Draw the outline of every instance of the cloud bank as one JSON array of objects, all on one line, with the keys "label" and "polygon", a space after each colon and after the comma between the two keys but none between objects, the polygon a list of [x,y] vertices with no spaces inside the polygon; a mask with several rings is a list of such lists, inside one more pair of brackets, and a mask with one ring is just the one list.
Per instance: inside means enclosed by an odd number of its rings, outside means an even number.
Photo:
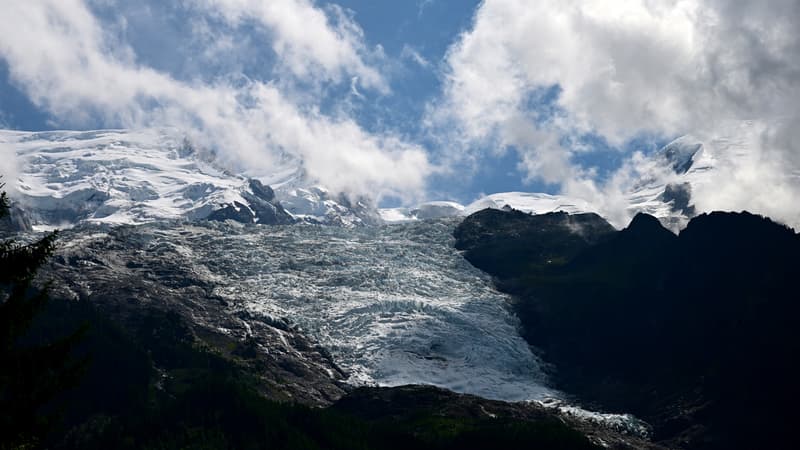
[{"label": "cloud bank", "polygon": [[291,84],[314,85],[318,94],[356,77],[364,88],[386,93],[388,84],[363,41],[360,29],[340,8],[322,9],[309,0],[278,0],[267,2],[239,0],[207,0],[187,3],[186,10],[198,23],[215,24],[221,21],[227,26],[207,29],[223,47],[216,51],[237,52],[235,39],[223,39],[237,27],[255,27],[262,31],[275,56],[275,68],[261,79],[234,73],[211,81],[183,80],[138,62],[135,50],[124,39],[124,33],[112,33],[113,25],[101,20],[85,0],[3,0],[0,4],[0,56],[7,62],[12,79],[37,106],[52,113],[59,123],[69,126],[96,126],[98,121],[106,125],[129,127],[172,126],[189,132],[198,143],[216,149],[225,163],[256,176],[270,172],[283,158],[299,158],[310,178],[338,191],[409,197],[422,193],[430,166],[425,150],[388,133],[371,133],[361,128],[351,116],[320,113],[320,101],[287,88]]},{"label": "cloud bank", "polygon": [[536,0],[485,0],[476,13],[472,27],[461,35],[448,52],[443,96],[431,105],[428,118],[434,127],[455,129],[450,135],[461,157],[490,149],[515,148],[529,177],[558,185],[566,193],[588,198],[612,216],[624,205],[620,193],[636,171],[633,158],[606,183],[597,183],[595,172],[578,161],[587,148],[577,143],[588,134],[618,148],[629,148],[631,140],[644,135],[664,139],[690,133],[707,142],[740,129],[735,124],[745,120],[758,123],[747,130],[749,147],[748,167],[730,167],[721,173],[713,190],[698,193],[697,202],[710,208],[755,209],[800,224],[800,203],[785,200],[800,193],[796,175],[800,166],[800,32],[800,3],[790,0],[751,2],[736,0]]}]

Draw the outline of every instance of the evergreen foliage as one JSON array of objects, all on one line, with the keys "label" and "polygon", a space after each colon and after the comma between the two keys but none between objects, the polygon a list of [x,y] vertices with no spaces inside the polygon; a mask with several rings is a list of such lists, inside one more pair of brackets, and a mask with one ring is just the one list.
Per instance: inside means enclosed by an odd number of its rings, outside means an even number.
[{"label": "evergreen foliage", "polygon": [[[57,234],[51,233],[32,243],[22,243],[9,239],[0,242],[0,448],[20,448],[35,447],[55,424],[58,416],[57,411],[50,403],[60,393],[76,382],[83,363],[70,360],[70,352],[80,337],[82,331],[73,329],[68,335],[45,341],[39,340],[29,334],[32,323],[45,306],[47,299],[47,291],[32,288],[31,284],[39,268],[53,252]],[[0,194],[0,219],[8,214],[9,202],[6,193]]]}]

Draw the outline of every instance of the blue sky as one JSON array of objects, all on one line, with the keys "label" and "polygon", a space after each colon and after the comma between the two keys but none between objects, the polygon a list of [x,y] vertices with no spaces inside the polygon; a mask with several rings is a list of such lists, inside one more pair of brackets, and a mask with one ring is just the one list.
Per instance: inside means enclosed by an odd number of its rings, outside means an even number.
[{"label": "blue sky", "polygon": [[[392,1],[358,0],[198,0],[192,1],[34,0],[7,4],[0,22],[0,126],[30,130],[165,126],[177,127],[221,153],[236,168],[256,174],[269,172],[269,165],[286,153],[303,160],[310,177],[337,190],[378,195],[386,205],[431,199],[473,200],[482,194],[514,190],[560,193],[586,198],[607,198],[620,189],[639,152],[649,154],[673,138],[688,133],[713,137],[723,122],[746,119],[773,124],[771,146],[794,166],[797,148],[790,144],[798,118],[797,3],[787,0],[760,6],[722,0],[673,2],[573,0],[426,0]],[[718,26],[704,26],[711,17]]]}]

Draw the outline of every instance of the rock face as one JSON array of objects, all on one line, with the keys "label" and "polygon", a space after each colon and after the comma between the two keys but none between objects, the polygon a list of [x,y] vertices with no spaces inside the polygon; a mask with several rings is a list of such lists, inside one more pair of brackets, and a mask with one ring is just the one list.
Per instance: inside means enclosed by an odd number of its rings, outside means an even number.
[{"label": "rock face", "polygon": [[661,197],[661,200],[670,205],[673,212],[685,215],[687,217],[694,217],[696,214],[695,206],[691,204],[691,185],[688,183],[683,183],[679,184],[668,184],[665,188],[664,192]]},{"label": "rock face", "polygon": [[[161,243],[154,247],[146,234],[135,233],[131,227],[102,228],[80,227],[62,233],[60,240],[63,244],[50,264],[40,275],[41,280],[52,280],[51,297],[88,302],[124,329],[135,329],[148,311],[177,314],[176,319],[185,323],[191,340],[202,346],[214,349],[223,356],[246,366],[247,370],[259,379],[262,391],[268,398],[317,406],[328,405],[345,393],[341,382],[346,377],[331,360],[327,351],[296,330],[285,319],[255,314],[214,293],[215,282],[202,267],[191,264],[187,259],[181,246]],[[237,357],[237,352],[246,352],[247,358]]]},{"label": "rock face", "polygon": [[27,232],[32,230],[32,224],[27,212],[16,203],[12,203],[9,207],[8,214],[0,219],[0,232],[10,233]]},{"label": "rock face", "polygon": [[[439,418],[444,422],[466,421],[471,426],[488,423],[493,427],[500,426],[504,429],[515,428],[519,431],[518,442],[513,442],[515,438],[512,434],[496,437],[494,441],[482,443],[477,435],[478,441],[463,442],[464,448],[514,448],[508,445],[522,444],[523,428],[529,426],[540,432],[547,429],[553,441],[525,441],[525,448],[563,448],[660,449],[665,448],[637,437],[619,433],[599,425],[572,417],[537,403],[509,403],[489,400],[474,396],[455,393],[434,387],[409,385],[392,388],[359,388],[333,405],[332,409],[371,421],[390,421],[396,423],[409,423],[419,416],[428,415]],[[419,432],[424,433],[431,429],[418,427]],[[572,436],[572,429],[581,433]]]},{"label": "rock face", "polygon": [[702,143],[696,142],[692,142],[691,138],[684,137],[676,140],[668,144],[660,151],[660,155],[671,167],[675,173],[681,175],[687,173],[693,166],[695,157],[703,148]]},{"label": "rock face", "polygon": [[590,245],[601,241],[614,233],[614,228],[598,215],[592,213],[571,215],[563,212],[533,215],[514,210],[508,211],[485,209],[470,216],[455,229],[456,248],[465,251],[465,257],[475,266],[501,278],[509,278],[523,274],[528,269],[520,261],[540,267],[562,263]]},{"label": "rock face", "polygon": [[231,220],[242,223],[256,223],[264,225],[286,225],[294,223],[295,219],[283,207],[275,198],[274,190],[255,179],[250,179],[248,183],[249,191],[245,191],[241,194],[247,205],[236,201],[220,209],[213,211],[207,218],[208,220],[219,221]]},{"label": "rock face", "polygon": [[528,342],[543,350],[543,358],[558,369],[553,375],[559,387],[608,410],[630,412],[654,425],[654,438],[670,446],[685,448],[792,448],[795,440],[792,424],[798,415],[794,406],[800,399],[796,381],[800,369],[791,356],[800,352],[800,333],[796,319],[800,314],[796,284],[800,271],[796,259],[800,251],[800,238],[793,230],[747,213],[713,213],[696,217],[678,237],[662,227],[657,219],[641,214],[624,231],[591,233],[591,242],[565,225],[566,219],[545,216],[527,219],[514,212],[482,212],[466,219],[456,230],[457,246],[466,250],[466,259],[496,277],[498,286],[516,296],[516,308]]}]

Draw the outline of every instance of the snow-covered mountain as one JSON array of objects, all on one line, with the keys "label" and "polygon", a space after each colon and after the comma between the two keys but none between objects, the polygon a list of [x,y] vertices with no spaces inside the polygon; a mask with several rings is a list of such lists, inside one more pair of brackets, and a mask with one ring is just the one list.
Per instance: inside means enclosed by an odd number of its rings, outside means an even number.
[{"label": "snow-covered mountain", "polygon": [[[794,191],[785,187],[800,187],[800,173],[785,174],[768,166],[774,162],[760,154],[758,138],[759,130],[754,124],[744,122],[731,126],[724,136],[703,140],[689,135],[678,138],[653,154],[636,160],[628,181],[616,188],[614,195],[621,198],[612,206],[602,198],[603,204],[591,200],[563,195],[551,195],[540,193],[512,192],[490,194],[468,205],[463,205],[453,202],[429,202],[414,208],[395,208],[380,211],[385,222],[401,222],[440,217],[466,216],[484,208],[511,208],[535,214],[563,211],[570,213],[593,212],[605,217],[617,226],[626,226],[630,218],[641,212],[655,216],[667,227],[677,232],[684,227],[694,215],[715,210],[748,211],[766,215],[792,226],[798,226],[800,219],[775,208],[785,203],[772,196]],[[770,183],[776,187],[771,193],[768,187]]]},{"label": "snow-covered mountain", "polygon": [[800,188],[800,172],[791,170],[792,165],[765,146],[763,125],[755,122],[741,121],[728,124],[712,136],[701,138],[689,135],[677,139],[638,164],[635,180],[627,192],[627,207],[630,215],[643,211],[658,218],[666,227],[676,230],[683,228],[694,215],[714,211],[746,211],[764,215],[793,227],[800,225],[800,214],[795,206],[796,194]]},{"label": "snow-covered mountain", "polygon": [[[288,159],[271,173],[255,179],[226,170],[211,151],[195,146],[175,129],[136,131],[127,130],[30,132],[0,131],[0,145],[16,154],[17,181],[8,185],[19,208],[27,213],[33,225],[40,228],[67,227],[83,221],[114,224],[138,224],[167,219],[231,219],[242,222],[280,224],[301,221],[349,226],[380,222],[376,210],[364,199],[353,201],[343,195],[335,195],[306,181],[300,165]],[[13,159],[15,155],[2,155]]]},{"label": "snow-covered mountain", "polygon": [[[490,194],[468,205],[447,201],[427,202],[411,208],[377,209],[372,198],[356,198],[331,191],[305,178],[301,162],[288,157],[267,174],[258,174],[253,178],[226,169],[214,153],[190,142],[179,132],[170,128],[138,131],[127,130],[30,132],[0,131],[0,147],[17,155],[2,155],[17,162],[16,182],[6,179],[16,201],[13,218],[17,227],[24,227],[29,223],[38,228],[68,227],[81,222],[120,224],[137,224],[166,219],[230,219],[247,223],[284,224],[298,221],[351,227],[356,226],[464,216],[485,208],[512,208],[536,214],[558,211],[573,213],[596,212],[611,219],[608,205],[599,205],[588,199],[539,193],[511,192]],[[639,162],[633,178],[621,194],[621,200],[614,207],[621,226],[638,212],[650,213],[676,232],[694,215],[711,209],[745,209],[736,204],[726,204],[716,192],[729,175],[743,173],[758,165],[750,148],[754,144],[746,138],[711,139],[704,142],[685,135]],[[730,134],[744,136],[753,131],[746,123]],[[770,214],[755,207],[745,206],[755,212]],[[737,199],[744,196],[736,194],[727,197]]]},{"label": "snow-covered mountain", "polygon": [[252,179],[225,169],[212,152],[194,145],[175,129],[152,129],[139,131],[126,130],[29,132],[0,131],[0,142],[16,154],[18,171],[13,196],[19,207],[14,217],[24,211],[35,228],[68,227],[80,222],[119,224],[138,224],[168,219],[228,219],[248,223],[283,224],[296,221],[345,226],[366,225],[463,216],[484,208],[501,208],[508,205],[525,211],[542,212],[561,210],[572,212],[591,210],[587,202],[560,196],[514,192],[494,194],[467,206],[453,202],[437,201],[425,203],[413,208],[377,209],[368,198],[352,199],[345,195],[333,193],[304,179],[300,163],[289,160],[268,174]]},{"label": "snow-covered mountain", "polygon": [[513,192],[506,192],[488,195],[466,206],[456,202],[444,201],[426,202],[414,208],[393,208],[380,210],[381,216],[387,223],[403,222],[439,218],[466,216],[483,209],[490,208],[497,209],[510,208],[538,214],[557,211],[562,211],[570,213],[577,213],[594,211],[588,201],[561,195],[553,195],[541,193]]}]

